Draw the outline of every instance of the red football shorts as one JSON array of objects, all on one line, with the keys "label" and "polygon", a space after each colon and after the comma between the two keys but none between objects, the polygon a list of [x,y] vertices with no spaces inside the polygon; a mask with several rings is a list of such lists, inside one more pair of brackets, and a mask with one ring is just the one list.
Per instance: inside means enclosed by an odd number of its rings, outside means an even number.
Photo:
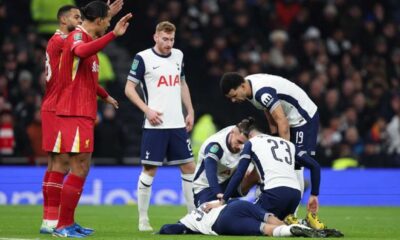
[{"label": "red football shorts", "polygon": [[42,127],[42,149],[47,152],[53,152],[58,133],[60,130],[59,124],[60,122],[59,118],[55,113],[54,111],[41,111]]},{"label": "red football shorts", "polygon": [[52,152],[61,153],[89,153],[93,152],[94,140],[94,128],[95,122],[93,119],[85,117],[67,116],[57,116],[59,123],[60,129],[57,134],[56,138],[52,145]]}]

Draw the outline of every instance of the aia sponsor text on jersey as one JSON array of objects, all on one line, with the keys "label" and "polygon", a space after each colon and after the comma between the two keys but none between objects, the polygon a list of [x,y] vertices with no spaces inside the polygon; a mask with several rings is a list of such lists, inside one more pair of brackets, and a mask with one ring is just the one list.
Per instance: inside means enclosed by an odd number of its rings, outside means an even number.
[{"label": "aia sponsor text on jersey", "polygon": [[172,75],[168,75],[168,76],[161,75],[158,81],[157,86],[158,87],[164,86],[169,87],[173,86],[180,85],[180,77],[177,73],[174,78]]}]

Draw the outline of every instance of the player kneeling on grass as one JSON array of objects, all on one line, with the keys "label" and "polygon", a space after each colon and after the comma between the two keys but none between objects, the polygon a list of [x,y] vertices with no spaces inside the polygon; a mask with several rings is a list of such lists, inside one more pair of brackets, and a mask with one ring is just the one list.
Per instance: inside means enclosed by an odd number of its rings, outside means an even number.
[{"label": "player kneeling on grass", "polygon": [[[242,150],[243,146],[248,140],[248,132],[254,128],[254,118],[246,118],[236,125],[229,126],[221,130],[208,138],[202,145],[200,149],[195,175],[193,182],[193,187],[195,206],[198,207],[204,203],[221,198],[228,184],[238,165],[240,157],[240,151]],[[253,185],[257,183],[258,178],[249,178],[245,177],[238,188],[232,196],[233,197],[240,197],[246,194]]]},{"label": "player kneeling on grass", "polygon": [[261,236],[263,235],[277,237],[289,237],[293,236],[306,237],[326,237],[325,231],[315,230],[300,224],[286,225],[272,214],[264,210],[259,206],[243,200],[233,200],[224,205],[218,207],[206,212],[202,205],[179,220],[179,222],[174,224],[166,224],[161,227],[159,234],[194,234],[199,233],[209,235],[252,235]]}]

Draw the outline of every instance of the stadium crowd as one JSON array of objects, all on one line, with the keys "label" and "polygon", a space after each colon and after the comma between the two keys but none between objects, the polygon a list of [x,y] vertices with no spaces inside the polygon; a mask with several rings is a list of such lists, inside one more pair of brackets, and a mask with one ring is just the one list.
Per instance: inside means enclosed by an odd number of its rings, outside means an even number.
[{"label": "stadium crowd", "polygon": [[[212,114],[218,129],[236,122],[250,114],[260,119],[264,118],[247,103],[238,107],[228,102],[220,92],[219,81],[223,73],[237,70],[245,75],[260,72],[279,75],[291,80],[303,88],[319,108],[321,124],[318,143],[317,161],[323,166],[336,166],[400,167],[400,28],[400,2],[393,0],[380,1],[374,0],[355,1],[337,0],[330,1],[316,0],[301,1],[297,0],[219,0],[166,1],[150,1],[126,2],[121,15],[131,10],[134,14],[133,28],[127,31],[127,38],[116,41],[124,47],[129,58],[140,49],[154,45],[151,38],[155,24],[163,20],[169,20],[177,25],[176,46],[185,53],[185,67],[187,82],[190,87],[197,118],[206,113]],[[47,37],[39,32],[29,7],[30,0],[22,4],[17,1],[0,1],[0,104],[0,156],[18,156],[27,157],[34,163],[34,158],[47,155],[41,149],[40,107],[45,85],[44,68]],[[121,107],[116,113],[112,108],[100,107],[94,156],[118,158],[139,155],[140,129],[139,123],[143,117],[122,94],[128,70],[124,72],[117,72],[113,85],[106,85],[121,103]],[[126,70],[130,67],[131,62],[126,61]],[[84,5],[87,1],[79,1],[78,6]]]}]

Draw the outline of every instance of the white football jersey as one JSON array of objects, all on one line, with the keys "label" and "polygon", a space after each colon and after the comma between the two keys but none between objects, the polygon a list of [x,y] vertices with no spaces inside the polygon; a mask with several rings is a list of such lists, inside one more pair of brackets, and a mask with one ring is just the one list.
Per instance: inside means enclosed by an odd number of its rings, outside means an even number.
[{"label": "white football jersey", "polygon": [[202,206],[201,206],[189,213],[180,220],[180,222],[193,231],[208,235],[219,235],[211,229],[213,225],[217,219],[220,213],[227,205],[225,204],[221,206],[216,208],[211,209],[211,210],[207,213],[202,210]]},{"label": "white football jersey", "polygon": [[257,108],[261,110],[267,109],[271,113],[280,103],[287,118],[290,127],[295,127],[304,125],[313,117],[317,110],[317,107],[304,91],[294,83],[284,78],[278,76],[266,74],[255,74],[244,77],[250,82],[252,90],[252,98],[248,100]]},{"label": "white football jersey", "polygon": [[195,194],[199,193],[203,189],[210,187],[208,181],[206,174],[204,160],[208,157],[213,158],[217,163],[217,176],[219,184],[223,183],[231,177],[236,169],[239,162],[240,153],[232,153],[228,148],[227,143],[229,134],[235,126],[234,125],[225,128],[216,133],[208,138],[202,145],[199,151],[198,160],[195,172],[195,178],[193,182],[193,190]]},{"label": "white football jersey", "polygon": [[246,143],[242,154],[242,158],[251,158],[252,162],[255,166],[261,178],[264,190],[280,187],[288,187],[300,190],[300,186],[298,182],[296,173],[294,167],[296,150],[294,144],[281,138],[264,134],[260,134],[252,138]]},{"label": "white football jersey", "polygon": [[185,77],[183,69],[183,54],[180,50],[173,48],[170,55],[164,56],[158,54],[151,48],[140,52],[136,55],[133,62],[127,79],[141,85],[147,105],[152,109],[162,113],[162,124],[156,126],[152,126],[147,119],[145,119],[144,128],[162,129],[179,128],[185,127],[184,117],[182,110],[181,87],[181,81],[185,81]]}]

